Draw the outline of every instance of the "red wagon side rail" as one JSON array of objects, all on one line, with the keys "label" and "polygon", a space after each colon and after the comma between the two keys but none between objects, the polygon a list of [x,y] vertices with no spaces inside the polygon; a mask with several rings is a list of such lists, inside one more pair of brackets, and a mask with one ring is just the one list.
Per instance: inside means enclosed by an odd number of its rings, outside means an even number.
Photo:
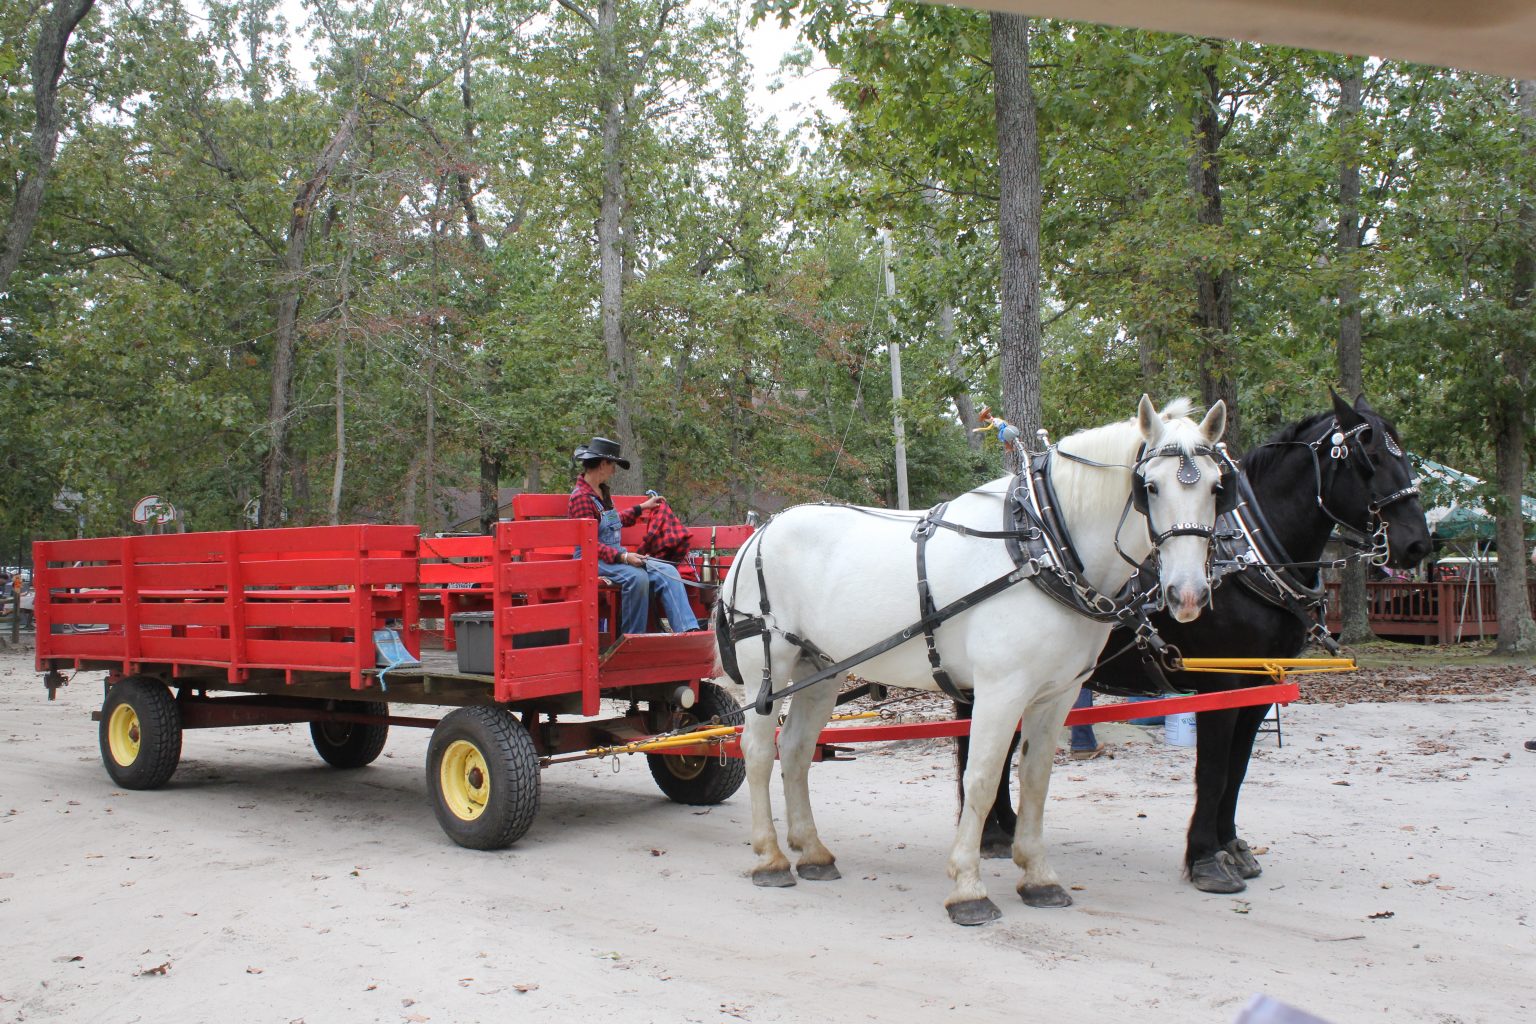
[{"label": "red wagon side rail", "polygon": [[372,632],[392,620],[399,623],[408,648],[419,656],[415,636],[419,607],[415,527],[365,525],[220,532],[39,542],[34,546],[38,669],[44,671],[61,663],[116,662],[130,676],[148,665],[216,667],[224,669],[231,684],[246,682],[252,670],[280,670],[291,683],[295,671],[346,673],[354,690],[369,686],[364,673],[376,663]]},{"label": "red wagon side rail", "polygon": [[[562,694],[580,693],[583,714],[593,715],[599,712],[597,562],[594,550],[597,540],[597,524],[594,519],[502,522],[497,525],[492,556],[493,600],[493,659],[496,701],[515,702]],[[578,557],[576,551],[584,546],[586,557]]]}]

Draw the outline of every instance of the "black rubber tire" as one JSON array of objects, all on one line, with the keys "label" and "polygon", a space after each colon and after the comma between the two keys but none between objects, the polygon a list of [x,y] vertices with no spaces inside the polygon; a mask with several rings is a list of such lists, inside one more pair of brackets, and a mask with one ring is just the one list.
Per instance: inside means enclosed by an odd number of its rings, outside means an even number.
[{"label": "black rubber tire", "polygon": [[[317,752],[327,763],[338,769],[347,770],[365,767],[378,758],[387,743],[389,726],[332,721],[315,721],[310,723],[312,741]],[[389,715],[389,705],[385,702],[357,701],[334,701],[331,710],[349,713],[385,716]]]},{"label": "black rubber tire", "polygon": [[[685,805],[704,806],[719,804],[734,794],[745,783],[745,761],[730,757],[723,762],[718,756],[684,757],[674,755],[648,754],[647,759],[651,773],[661,791],[672,800]],[[702,682],[696,705],[682,713],[683,722],[705,723],[716,717],[725,725],[743,724],[743,711],[729,691],[712,682]]]},{"label": "black rubber tire", "polygon": [[[476,706],[458,709],[443,718],[434,729],[428,750],[426,776],[434,812],[445,833],[458,845],[475,850],[498,850],[510,846],[529,830],[540,804],[541,770],[537,751],[529,734],[509,711],[499,707]],[[459,742],[467,743],[483,765],[483,801],[475,813],[455,811],[443,787],[443,761]]]},{"label": "black rubber tire", "polygon": [[[144,677],[128,677],[109,686],[103,705],[99,727],[99,744],[104,766],[116,784],[129,790],[153,790],[161,787],[171,778],[179,763],[182,744],[182,728],[179,708],[168,687],[158,681]],[[115,719],[120,710],[137,718],[131,725],[130,737],[137,745],[136,751],[125,759],[121,753],[114,754],[112,737]],[[129,721],[125,716],[118,724]]]}]

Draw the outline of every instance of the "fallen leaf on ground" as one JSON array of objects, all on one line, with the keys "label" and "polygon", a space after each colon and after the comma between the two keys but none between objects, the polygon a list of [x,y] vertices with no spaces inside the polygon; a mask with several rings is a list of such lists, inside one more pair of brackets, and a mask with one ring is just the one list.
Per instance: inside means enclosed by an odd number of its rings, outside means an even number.
[{"label": "fallen leaf on ground", "polygon": [[264,973],[264,969],[259,967],[249,967],[245,970],[247,974],[258,975]]},{"label": "fallen leaf on ground", "polygon": [[515,990],[521,993],[526,993],[536,990],[540,987],[538,983],[519,983],[512,986]]},{"label": "fallen leaf on ground", "polygon": [[141,977],[154,975],[161,976],[165,976],[168,972],[171,966],[171,962],[167,961],[157,966],[140,970],[136,975]]},{"label": "fallen leaf on ground", "polygon": [[1389,919],[1395,916],[1395,912],[1391,911],[1382,911],[1368,915],[1368,919],[1379,920]]}]

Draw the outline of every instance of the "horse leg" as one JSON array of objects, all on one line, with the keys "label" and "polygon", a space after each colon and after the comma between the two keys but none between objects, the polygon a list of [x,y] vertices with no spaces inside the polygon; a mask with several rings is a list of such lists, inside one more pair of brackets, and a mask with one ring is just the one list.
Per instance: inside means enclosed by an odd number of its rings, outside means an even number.
[{"label": "horse leg", "polygon": [[972,724],[970,757],[963,776],[963,799],[956,837],[948,863],[948,874],[956,884],[944,903],[951,920],[960,925],[977,925],[997,919],[1002,914],[988,896],[980,875],[980,843],[985,812],[994,799],[999,776],[1024,705],[1023,686],[1012,687],[1017,693],[994,695],[978,690]]},{"label": "horse leg", "polygon": [[[795,884],[789,861],[779,844],[777,830],[773,817],[770,785],[775,758],[778,715],[782,701],[775,701],[769,715],[759,715],[750,707],[745,711],[741,747],[746,769],[752,817],[752,849],[759,858],[751,873],[753,884],[765,887],[787,887]],[[786,679],[797,652],[786,644],[774,652],[772,679]],[[757,679],[762,667],[751,665],[749,659],[742,658],[743,679]]]},{"label": "horse leg", "polygon": [[1217,842],[1232,857],[1236,871],[1242,879],[1252,879],[1262,874],[1262,868],[1247,842],[1238,836],[1235,819],[1241,788],[1244,782],[1258,731],[1269,709],[1269,705],[1238,708],[1237,719],[1230,745],[1226,786],[1220,802],[1217,824]]},{"label": "horse leg", "polygon": [[1246,887],[1230,854],[1221,848],[1218,832],[1222,801],[1228,785],[1229,758],[1237,716],[1235,709],[1199,712],[1197,719],[1196,801],[1188,831],[1185,858],[1185,874],[1198,890],[1213,893],[1234,893],[1243,891]]},{"label": "horse leg", "polygon": [[[1008,755],[1000,772],[996,797],[984,820],[980,855],[985,859],[1004,859],[1010,857],[1013,838],[1017,825],[1017,816],[1013,809],[1010,768],[1019,741],[1016,735],[1010,746]],[[963,787],[960,783],[967,765],[969,750],[969,736],[957,736],[956,751],[957,770],[956,779],[960,797],[963,802]],[[957,718],[968,721],[972,716],[970,703],[955,702]]]},{"label": "horse leg", "polygon": [[829,681],[800,692],[791,699],[787,722],[780,733],[779,753],[785,798],[788,843],[791,849],[800,853],[795,872],[807,880],[832,880],[840,878],[833,855],[820,840],[811,809],[808,784],[808,775],[817,739],[830,720],[836,701],[839,685]]},{"label": "horse leg", "polygon": [[1018,820],[1012,851],[1014,861],[1023,872],[1016,890],[1024,903],[1036,908],[1058,908],[1071,906],[1072,900],[1048,862],[1043,836],[1043,815],[1053,763],[1057,733],[1081,687],[1074,685],[1057,698],[1032,705],[1024,716],[1022,730],[1022,752],[1019,763],[1019,797]]}]

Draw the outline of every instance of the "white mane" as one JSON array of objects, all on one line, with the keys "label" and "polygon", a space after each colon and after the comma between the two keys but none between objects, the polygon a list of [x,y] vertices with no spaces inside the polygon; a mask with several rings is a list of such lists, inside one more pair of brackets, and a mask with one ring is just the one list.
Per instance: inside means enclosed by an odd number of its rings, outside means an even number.
[{"label": "white mane", "polygon": [[[1058,445],[1063,452],[1122,470],[1118,472],[1087,465],[1063,457],[1052,461],[1053,481],[1066,502],[1068,492],[1077,508],[1091,508],[1122,503],[1129,489],[1128,475],[1144,442],[1136,417],[1079,432],[1070,435]],[[1194,406],[1189,398],[1176,398],[1158,414],[1164,422],[1160,446],[1176,446],[1181,452],[1191,453],[1205,441],[1199,425],[1189,418]]]}]

